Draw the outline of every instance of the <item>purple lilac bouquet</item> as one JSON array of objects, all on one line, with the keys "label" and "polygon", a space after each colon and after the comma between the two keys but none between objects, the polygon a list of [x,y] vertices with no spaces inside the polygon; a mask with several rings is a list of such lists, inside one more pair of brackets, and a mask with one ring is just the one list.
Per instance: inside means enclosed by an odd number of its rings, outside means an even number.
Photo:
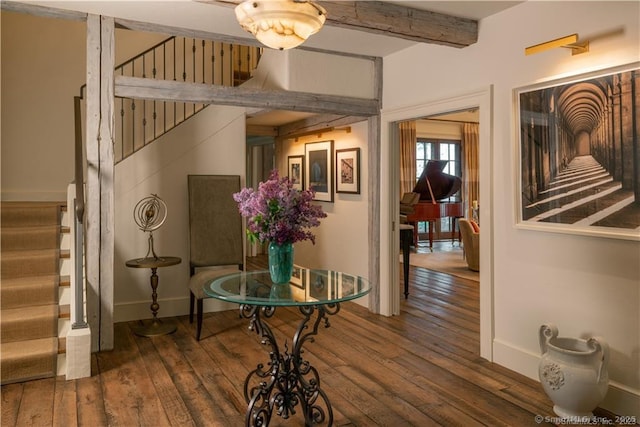
[{"label": "purple lilac bouquet", "polygon": [[244,188],[238,193],[233,193],[233,198],[237,202],[241,215],[248,218],[247,227],[247,233],[252,241],[267,242],[273,242],[278,244],[293,243],[308,239],[315,244],[315,236],[309,231],[305,231],[306,228],[320,226],[320,219],[327,216],[320,206],[311,204],[315,192],[311,190],[305,190],[301,191],[293,188],[293,184],[288,177],[280,178],[278,173],[275,169],[270,175],[269,180],[260,183],[257,191],[251,188]]}]

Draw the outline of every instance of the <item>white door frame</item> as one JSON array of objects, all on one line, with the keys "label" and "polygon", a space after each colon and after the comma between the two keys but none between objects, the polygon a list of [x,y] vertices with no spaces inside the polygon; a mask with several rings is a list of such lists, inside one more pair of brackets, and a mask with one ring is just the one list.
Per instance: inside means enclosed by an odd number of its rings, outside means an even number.
[{"label": "white door frame", "polygon": [[480,212],[482,232],[480,242],[480,356],[492,362],[493,357],[494,318],[493,307],[493,202],[492,185],[493,119],[493,87],[489,86],[476,91],[445,99],[388,110],[383,110],[381,114],[381,159],[388,159],[381,162],[380,181],[380,199],[389,203],[380,203],[380,313],[386,316],[400,314],[399,269],[399,233],[397,225],[399,214],[399,203],[393,202],[399,200],[399,135],[397,122],[444,113],[479,107],[480,207]]}]

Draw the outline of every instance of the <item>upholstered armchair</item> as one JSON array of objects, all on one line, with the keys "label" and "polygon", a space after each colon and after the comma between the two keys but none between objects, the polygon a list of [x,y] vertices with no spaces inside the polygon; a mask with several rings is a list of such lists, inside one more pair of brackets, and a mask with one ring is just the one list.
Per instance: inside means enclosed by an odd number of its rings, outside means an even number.
[{"label": "upholstered armchair", "polygon": [[479,248],[480,230],[478,224],[471,220],[461,218],[459,221],[459,226],[463,244],[464,252],[469,269],[475,271],[480,271],[479,260],[479,255],[480,253]]},{"label": "upholstered armchair", "polygon": [[240,177],[223,175],[188,175],[190,250],[190,277],[189,281],[190,301],[189,321],[193,324],[194,305],[197,300],[197,324],[196,339],[200,340],[203,316],[203,300],[206,296],[202,288],[215,278],[244,269],[244,238],[242,230],[242,219],[232,195],[240,190]]}]

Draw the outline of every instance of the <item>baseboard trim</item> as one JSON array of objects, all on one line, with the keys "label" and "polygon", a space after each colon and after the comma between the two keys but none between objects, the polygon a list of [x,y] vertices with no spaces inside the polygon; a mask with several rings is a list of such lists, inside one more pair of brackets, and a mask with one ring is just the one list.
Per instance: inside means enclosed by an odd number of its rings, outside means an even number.
[{"label": "baseboard trim", "polygon": [[[152,301],[142,301],[123,303],[114,305],[114,323],[148,319],[152,318],[152,314],[149,307]],[[184,298],[171,298],[158,300],[159,307],[158,314],[158,318],[184,316],[189,314],[189,297]],[[223,311],[234,309],[238,310],[238,305],[225,302],[211,298],[204,299],[203,307],[205,313]]]},{"label": "baseboard trim", "polygon": [[24,201],[34,202],[57,202],[67,200],[67,191],[53,192],[20,192],[4,191],[0,193],[0,200],[3,202]]},{"label": "baseboard trim", "polygon": [[[493,350],[494,362],[537,381],[539,381],[538,372],[538,367],[540,360],[540,355],[517,347],[494,338],[493,345]],[[599,406],[604,409],[619,416],[631,416],[640,421],[640,390],[634,390],[624,385],[614,381],[610,381],[609,389],[605,398]]]}]

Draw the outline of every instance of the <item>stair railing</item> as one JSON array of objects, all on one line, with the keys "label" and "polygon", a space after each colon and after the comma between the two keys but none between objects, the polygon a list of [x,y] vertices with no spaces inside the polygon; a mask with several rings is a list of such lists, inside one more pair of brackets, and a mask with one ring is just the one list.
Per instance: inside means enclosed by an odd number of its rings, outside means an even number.
[{"label": "stair railing", "polygon": [[[237,86],[249,80],[261,57],[262,48],[177,36],[168,38],[121,64],[115,68],[115,75],[228,86]],[[115,163],[120,162],[205,108],[206,104],[122,98],[118,97],[116,101],[116,115],[114,135],[114,147]],[[81,86],[80,98],[84,98],[85,86]]]},{"label": "stair railing", "polygon": [[85,206],[84,185],[84,164],[82,130],[82,117],[81,98],[76,96],[74,100],[75,130],[75,166],[74,170],[75,192],[73,211],[74,241],[74,263],[73,267],[75,273],[73,287],[75,297],[73,311],[74,315],[72,325],[72,329],[78,329],[87,328],[89,324],[85,321],[84,302],[84,276],[83,271],[84,261],[84,226],[83,226]]}]

